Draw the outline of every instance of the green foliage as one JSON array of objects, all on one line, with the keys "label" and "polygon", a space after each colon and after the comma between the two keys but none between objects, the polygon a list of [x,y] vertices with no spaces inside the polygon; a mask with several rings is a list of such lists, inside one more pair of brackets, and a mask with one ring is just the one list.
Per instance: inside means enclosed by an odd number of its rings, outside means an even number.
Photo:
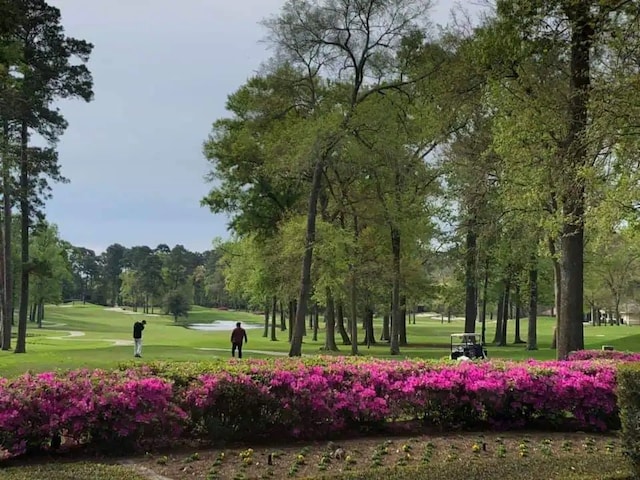
[{"label": "green foliage", "polygon": [[617,394],[622,430],[622,437],[624,452],[630,463],[632,469],[636,477],[640,477],[640,364],[636,363],[635,364],[621,365],[618,370],[618,390]]},{"label": "green foliage", "polygon": [[181,315],[187,318],[190,305],[187,294],[182,290],[170,290],[165,296],[164,301],[164,305],[165,313],[172,315],[176,322]]},{"label": "green foliage", "polygon": [[58,235],[58,231],[55,225],[42,224],[36,231],[31,240],[30,250],[32,262],[39,266],[32,271],[33,284],[30,292],[33,303],[39,304],[50,303],[59,303],[62,299],[62,284],[71,279],[70,265],[65,256],[64,247]]}]

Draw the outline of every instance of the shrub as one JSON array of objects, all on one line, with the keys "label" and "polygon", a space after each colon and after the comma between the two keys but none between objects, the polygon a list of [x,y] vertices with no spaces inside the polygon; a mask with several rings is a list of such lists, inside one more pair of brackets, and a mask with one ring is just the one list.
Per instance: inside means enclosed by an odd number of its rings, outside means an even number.
[{"label": "shrub", "polygon": [[36,451],[48,445],[53,438],[60,435],[77,444],[92,444],[111,451],[130,448],[159,440],[173,438],[180,435],[187,416],[174,401],[172,385],[164,379],[155,377],[139,377],[134,373],[129,373],[79,370],[65,373],[45,373],[34,376],[27,374],[14,380],[0,382],[0,448],[14,455]]},{"label": "shrub", "polygon": [[[335,436],[389,428],[397,421],[415,420],[424,425],[445,428],[496,428],[509,429],[532,425],[565,429],[604,430],[617,426],[616,365],[609,361],[542,362],[495,362],[453,364],[418,361],[390,361],[356,358],[322,357],[315,359],[287,359],[176,364],[158,363],[110,372],[81,370],[63,373],[28,374],[11,381],[0,379],[0,449],[15,455],[47,447],[54,436],[61,435],[66,441],[110,450],[143,448],[150,443],[197,441],[211,443],[260,437],[327,439]],[[413,426],[417,422],[404,422],[403,426]]]},{"label": "shrub", "polygon": [[619,404],[623,446],[625,455],[629,458],[632,468],[636,476],[640,478],[640,363],[621,365],[618,372],[619,385],[618,383],[618,402]]},{"label": "shrub", "polygon": [[576,361],[577,360],[597,360],[595,359],[635,362],[640,361],[640,352],[630,352],[598,350],[581,350],[579,351],[571,352],[568,357],[568,360]]}]

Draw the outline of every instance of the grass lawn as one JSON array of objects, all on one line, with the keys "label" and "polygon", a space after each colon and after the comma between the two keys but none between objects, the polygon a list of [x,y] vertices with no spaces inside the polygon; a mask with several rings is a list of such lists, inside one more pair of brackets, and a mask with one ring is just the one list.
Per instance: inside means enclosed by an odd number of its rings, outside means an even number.
[{"label": "grass lawn", "polygon": [[118,465],[106,465],[97,463],[83,462],[77,463],[59,463],[14,467],[4,469],[0,468],[0,475],[3,480],[85,480],[147,480],[147,477],[138,474],[133,469]]},{"label": "grass lawn", "polygon": [[[76,304],[46,307],[45,326],[40,330],[33,324],[29,324],[26,355],[17,355],[10,352],[0,352],[0,376],[11,377],[29,370],[37,372],[60,368],[108,368],[133,360],[132,327],[134,321],[144,318],[148,321],[144,334],[143,361],[196,361],[215,357],[230,358],[229,331],[206,332],[187,329],[183,323],[176,324],[170,316],[144,315],[110,310],[100,306]],[[449,354],[449,334],[463,331],[463,321],[457,318],[450,323],[441,323],[440,319],[426,316],[418,316],[416,325],[408,324],[408,347],[401,347],[402,357],[441,358]],[[585,330],[585,347],[598,349],[604,344],[610,344],[619,350],[640,351],[640,328],[624,326],[594,327],[586,325]],[[549,349],[554,319],[542,316],[539,320],[539,351],[527,352],[522,345],[510,345],[506,347],[488,346],[490,357],[520,359],[530,358],[553,359],[556,351]],[[288,332],[278,331],[278,341],[274,342],[262,337],[262,328],[248,329],[249,344],[245,346],[245,358],[288,354]],[[188,323],[211,323],[217,321],[241,321],[248,326],[262,326],[262,316],[244,312],[234,312],[194,307],[188,318]],[[310,330],[303,346],[303,354],[316,355],[324,343],[322,328],[317,342],[312,341]],[[360,354],[391,358],[387,343],[370,347],[360,346]],[[487,324],[487,338],[491,341],[495,328],[495,321]],[[513,342],[514,322],[510,320],[508,338]],[[341,353],[349,354],[350,346],[339,346]],[[521,330],[524,335],[527,330],[527,320],[522,320]],[[375,334],[379,335],[381,324],[377,319]],[[360,339],[364,339],[364,332],[360,331]]]}]

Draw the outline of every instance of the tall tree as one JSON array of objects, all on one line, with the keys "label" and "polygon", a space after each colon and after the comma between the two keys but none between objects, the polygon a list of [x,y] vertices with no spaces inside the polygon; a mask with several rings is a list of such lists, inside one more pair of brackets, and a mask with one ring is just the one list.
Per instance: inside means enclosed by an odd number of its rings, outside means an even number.
[{"label": "tall tree", "polygon": [[29,232],[33,209],[30,200],[30,184],[34,174],[34,164],[29,155],[29,138],[31,129],[54,143],[66,127],[66,122],[59,112],[51,108],[51,102],[61,98],[80,98],[89,102],[93,96],[91,75],[86,64],[93,46],[85,41],[65,36],[59,11],[42,0],[20,0],[17,38],[22,52],[20,68],[22,78],[18,86],[20,105],[15,119],[19,129],[20,156],[19,161],[19,205],[21,216],[21,264],[20,301],[16,353],[26,353],[26,326],[28,310],[30,262],[29,255]]},{"label": "tall tree", "polygon": [[13,288],[11,244],[12,234],[13,179],[11,173],[14,159],[10,152],[10,146],[13,136],[10,120],[16,118],[16,67],[20,61],[21,50],[16,38],[18,26],[18,4],[10,0],[1,0],[0,5],[0,120],[1,124],[0,139],[0,154],[3,203],[2,213],[3,221],[0,236],[0,253],[1,259],[0,266],[1,304],[1,327],[2,335],[0,341],[2,350],[11,350],[11,333],[13,321]]},{"label": "tall tree", "polygon": [[124,246],[116,243],[109,246],[102,255],[103,272],[103,276],[108,286],[109,295],[108,296],[110,303],[112,307],[118,305],[119,294],[121,287],[121,275],[125,262],[125,258],[127,250]]},{"label": "tall tree", "polygon": [[311,182],[308,200],[305,250],[301,268],[300,284],[294,329],[289,356],[300,356],[308,300],[311,290],[311,272],[316,230],[316,221],[318,201],[322,187],[323,174],[342,138],[351,131],[350,122],[355,109],[371,95],[392,88],[398,88],[407,83],[404,79],[400,79],[394,61],[394,53],[403,37],[409,34],[423,18],[429,6],[428,2],[415,0],[368,0],[324,1],[290,0],[284,6],[280,15],[265,22],[271,32],[271,39],[282,56],[308,74],[306,79],[309,85],[314,85],[319,74],[338,70],[343,76],[347,72],[348,80],[345,84],[343,99],[337,103],[342,105],[342,118],[335,123],[325,123],[326,127],[316,134],[312,149],[308,152],[311,169]]}]

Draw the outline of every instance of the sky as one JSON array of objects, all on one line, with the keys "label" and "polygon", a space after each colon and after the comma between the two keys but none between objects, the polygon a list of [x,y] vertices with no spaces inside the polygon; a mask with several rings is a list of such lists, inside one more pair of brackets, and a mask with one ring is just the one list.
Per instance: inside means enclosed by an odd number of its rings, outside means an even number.
[{"label": "sky", "polygon": [[[215,237],[228,238],[227,219],[199,205],[211,186],[203,178],[210,168],[201,151],[214,120],[225,116],[225,99],[246,81],[269,56],[267,45],[261,42],[266,32],[257,22],[279,11],[285,0],[48,0],[60,9],[66,34],[95,44],[89,65],[93,75],[95,99],[88,104],[78,100],[61,102],[59,106],[70,125],[57,146],[63,173],[72,182],[53,185],[53,197],[46,206],[47,220],[58,225],[61,237],[75,245],[102,252],[111,244],[136,245],[181,244],[190,250],[203,251],[210,248]],[[433,11],[434,23],[445,23],[454,1],[440,0]]]}]

